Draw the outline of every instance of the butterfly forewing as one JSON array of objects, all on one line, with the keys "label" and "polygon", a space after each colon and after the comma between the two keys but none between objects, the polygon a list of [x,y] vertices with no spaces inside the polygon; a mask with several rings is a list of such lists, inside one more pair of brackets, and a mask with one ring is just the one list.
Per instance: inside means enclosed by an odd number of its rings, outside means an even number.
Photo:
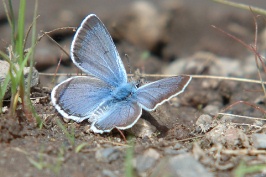
[{"label": "butterfly forewing", "polygon": [[97,78],[90,76],[76,76],[78,77],[73,77],[63,82],[54,88],[51,94],[51,98],[53,103],[59,112],[65,117],[80,122],[86,119],[90,118],[91,114],[107,99],[110,94],[111,90],[111,86],[102,81]]},{"label": "butterfly forewing", "polygon": [[116,87],[122,84],[127,82],[127,78],[125,69],[123,64],[112,39],[106,28],[100,20],[96,15],[92,14],[85,18],[76,33],[73,41],[71,47],[71,57],[74,63],[81,69],[85,72],[98,78]]},{"label": "butterfly forewing", "polygon": [[136,92],[136,98],[138,102],[142,105],[143,109],[150,111],[154,110],[159,105],[160,105],[171,98],[183,92],[190,81],[192,77],[184,75],[183,76],[179,76],[166,78],[150,83],[139,88]]}]

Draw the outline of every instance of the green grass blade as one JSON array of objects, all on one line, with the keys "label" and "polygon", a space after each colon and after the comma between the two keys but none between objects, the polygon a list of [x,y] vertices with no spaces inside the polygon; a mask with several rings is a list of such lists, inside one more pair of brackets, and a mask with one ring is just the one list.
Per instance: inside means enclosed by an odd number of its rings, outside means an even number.
[{"label": "green grass blade", "polygon": [[42,128],[43,123],[41,118],[39,117],[34,108],[31,102],[30,97],[30,92],[33,68],[34,58],[34,53],[36,45],[36,24],[37,18],[38,4],[38,0],[36,0],[35,3],[34,13],[32,27],[32,35],[31,48],[32,52],[30,56],[30,69],[28,77],[28,85],[26,89],[27,106],[29,107],[36,121],[39,128]]},{"label": "green grass blade", "polygon": [[133,161],[134,151],[134,143],[131,139],[130,142],[129,146],[126,151],[125,166],[125,177],[131,177],[135,176],[134,173],[133,167],[133,163],[132,159]]},{"label": "green grass blade", "polygon": [[11,32],[11,41],[13,48],[15,45],[15,26],[16,28],[15,24],[14,13],[12,4],[11,0],[8,1],[8,5],[9,9],[7,7],[5,0],[2,0],[3,5],[4,7],[5,13],[7,17],[8,21],[12,31]]},{"label": "green grass blade", "polygon": [[69,133],[65,126],[57,119],[57,121],[56,121],[58,126],[60,127],[66,136],[66,137],[71,144],[72,145],[74,146],[75,142],[75,138],[74,129],[72,126],[71,133]]},{"label": "green grass blade", "polygon": [[11,62],[9,56],[4,53],[5,52],[0,51],[0,57],[1,55],[3,59],[9,63]]},{"label": "green grass blade", "polygon": [[39,170],[43,170],[46,165],[42,162],[38,162],[32,159],[33,158],[28,158],[28,160],[33,166]]},{"label": "green grass blade", "polygon": [[0,115],[2,113],[2,109],[3,105],[4,97],[7,90],[8,85],[10,81],[10,76],[7,72],[7,75],[3,83],[3,84],[0,85]]},{"label": "green grass blade", "polygon": [[87,142],[85,142],[80,144],[75,148],[75,152],[78,153],[85,147],[89,145]]},{"label": "green grass blade", "polygon": [[10,64],[9,73],[11,80],[11,92],[12,96],[16,93],[18,84],[17,81],[14,70],[16,70],[14,64],[11,62]]},{"label": "green grass blade", "polygon": [[6,90],[7,90],[8,84],[10,81],[10,76],[7,72],[7,75],[3,83],[2,85],[1,83],[0,92],[0,101],[2,102],[4,98]]},{"label": "green grass blade", "polygon": [[24,50],[23,45],[24,35],[25,19],[25,12],[26,4],[26,0],[20,0],[19,12],[18,19],[18,38],[16,47],[16,51],[19,56],[19,61],[18,59],[19,66],[22,62],[24,57]]},{"label": "green grass blade", "polygon": [[10,34],[14,36],[11,36],[13,41],[12,46],[15,47],[14,44],[15,46],[15,37],[16,29],[15,31],[16,27],[16,24],[14,12],[12,2],[12,0],[9,0],[8,3],[10,15],[11,24],[13,25],[10,25],[12,30],[12,34]]},{"label": "green grass blade", "polygon": [[32,39],[31,43],[32,53],[30,59],[30,68],[28,80],[28,85],[29,85],[27,89],[26,90],[26,94],[28,98],[30,94],[30,88],[32,76],[33,65],[34,61],[34,53],[35,49],[36,37],[36,20],[38,8],[38,0],[35,1],[35,6],[33,19],[32,30]]}]

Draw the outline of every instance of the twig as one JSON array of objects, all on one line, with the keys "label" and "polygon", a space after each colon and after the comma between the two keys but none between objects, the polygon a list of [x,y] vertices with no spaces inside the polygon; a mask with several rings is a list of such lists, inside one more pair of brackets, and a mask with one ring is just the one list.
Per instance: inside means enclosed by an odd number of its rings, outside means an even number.
[{"label": "twig", "polygon": [[62,48],[50,35],[49,37],[49,33],[41,31],[44,35],[45,35],[59,47],[70,59],[70,55],[65,51],[66,50]]},{"label": "twig", "polygon": [[[260,80],[250,79],[243,78],[231,77],[219,76],[201,75],[189,75],[193,78],[196,79],[210,79],[227,80],[242,82],[246,82],[251,83],[261,84],[261,82]],[[169,77],[173,77],[177,75],[171,75],[153,74],[141,74],[141,77],[163,77],[161,78]],[[57,76],[75,76],[78,74],[74,73],[57,73]],[[39,75],[46,76],[54,76],[54,73],[44,73],[40,72]],[[128,74],[128,76],[133,76],[133,74]],[[263,82],[263,84],[266,84],[266,82]],[[85,73],[84,75],[86,75]]]},{"label": "twig", "polygon": [[260,8],[256,7],[243,4],[233,2],[225,0],[212,0],[212,1],[227,5],[228,5],[239,8],[243,9],[248,10],[251,8],[257,13],[259,13],[263,15],[266,15],[266,13],[265,9]]},{"label": "twig", "polygon": [[229,116],[243,118],[247,119],[258,120],[265,121],[266,119],[265,118],[261,118],[246,116],[239,115],[224,113],[218,113],[218,115]]},{"label": "twig", "polygon": [[266,150],[250,149],[240,149],[236,150],[224,149],[226,150],[222,150],[221,153],[228,155],[253,155],[266,154]]}]

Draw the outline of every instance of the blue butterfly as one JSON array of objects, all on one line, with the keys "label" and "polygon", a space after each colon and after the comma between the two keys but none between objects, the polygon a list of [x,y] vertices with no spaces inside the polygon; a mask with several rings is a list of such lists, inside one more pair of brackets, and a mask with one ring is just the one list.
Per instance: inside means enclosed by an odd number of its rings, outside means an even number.
[{"label": "blue butterfly", "polygon": [[52,89],[51,97],[52,103],[60,114],[66,118],[71,119],[75,121],[80,122],[86,119],[91,123],[91,130],[96,133],[110,132],[113,128],[122,129],[127,129],[132,127],[138,120],[142,113],[142,109],[149,111],[153,111],[160,105],[177,95],[183,92],[191,80],[190,76],[184,75],[166,78],[147,84],[138,88],[136,83],[132,82],[128,82],[125,68],[112,39],[105,26],[96,15],[90,14],[85,18],[75,34],[71,47],[71,59],[76,66],[89,75],[87,76],[78,76],[67,79]]}]

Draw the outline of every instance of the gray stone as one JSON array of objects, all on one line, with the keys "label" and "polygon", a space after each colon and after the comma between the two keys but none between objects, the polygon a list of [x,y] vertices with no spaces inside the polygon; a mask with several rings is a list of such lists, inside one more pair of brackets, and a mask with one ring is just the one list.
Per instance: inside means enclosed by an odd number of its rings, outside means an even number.
[{"label": "gray stone", "polygon": [[208,106],[204,107],[203,112],[207,114],[209,114],[213,116],[217,114],[218,112],[219,114],[219,107],[215,105],[206,105]]},{"label": "gray stone", "polygon": [[187,150],[185,149],[180,149],[178,150],[170,148],[165,148],[164,151],[165,154],[168,155],[174,155],[183,154],[187,152]]},{"label": "gray stone", "polygon": [[205,169],[203,165],[196,160],[195,159],[191,154],[184,154],[180,155],[173,157],[169,160],[169,164],[174,176],[183,177],[197,177],[201,176],[208,177],[213,177],[214,175],[210,172]]},{"label": "gray stone", "polygon": [[102,172],[103,175],[107,177],[117,177],[122,175],[119,175],[118,171],[114,171],[114,172],[106,169],[105,168]]},{"label": "gray stone", "polygon": [[[159,12],[152,2],[148,1],[133,1],[131,8],[128,9],[126,14],[123,14],[122,18],[117,22],[118,32],[128,41],[129,41],[135,45],[144,47],[148,49],[153,49],[158,42],[163,38],[162,34],[164,29],[167,22],[165,17]],[[129,22],[128,18],[132,18]],[[119,30],[119,25],[120,27],[121,30]]]},{"label": "gray stone", "polygon": [[111,147],[109,148],[108,148],[97,150],[95,156],[98,161],[103,162],[107,162],[109,163],[113,161],[118,159],[121,153],[118,149]]},{"label": "gray stone", "polygon": [[[177,60],[173,62],[167,67],[163,68],[163,73],[169,75],[175,74],[176,75],[182,73],[205,74],[210,75],[229,76],[233,76],[242,77],[247,73],[251,73],[256,72],[256,64],[254,63],[254,59],[249,58],[245,58],[240,62],[231,58],[220,57],[213,54],[209,52],[202,52],[200,51],[186,58],[180,58]],[[214,86],[218,84],[220,82],[214,81],[210,81],[208,80],[206,84],[213,87]]]},{"label": "gray stone", "polygon": [[252,135],[253,145],[254,147],[260,149],[266,149],[266,134],[254,134]]},{"label": "gray stone", "polygon": [[[34,86],[38,85],[39,81],[39,74],[37,70],[33,67],[32,70],[32,77],[30,83],[30,87],[34,87]],[[28,79],[30,71],[30,67],[25,67],[24,70],[25,85],[27,88],[28,83]]]},{"label": "gray stone", "polygon": [[157,160],[159,159],[160,155],[156,150],[149,148],[151,149],[146,150],[143,155],[138,155],[136,159],[136,163],[135,165],[136,169],[139,174],[143,173],[154,166]]},{"label": "gray stone", "polygon": [[131,128],[126,130],[128,132],[132,134],[137,137],[141,137],[142,138],[146,136],[149,137],[153,137],[151,136],[155,133],[156,129],[152,124],[147,121],[143,119],[139,119],[135,125]]},{"label": "gray stone", "polygon": [[176,150],[181,148],[183,146],[179,143],[176,143],[173,148],[173,149],[177,149]]},{"label": "gray stone", "polygon": [[[0,61],[0,84],[2,85],[5,79],[6,78],[9,71],[9,63],[5,61],[1,60]],[[31,80],[30,87],[32,87],[37,85],[39,80],[39,75],[38,71],[34,68],[32,70],[32,76]],[[25,66],[24,71],[25,87],[27,87],[28,83],[28,78],[30,70],[30,67],[26,67]],[[4,99],[6,99],[10,97],[11,95],[11,83],[9,82],[5,95]],[[18,67],[17,65],[17,69],[19,69]]]}]

